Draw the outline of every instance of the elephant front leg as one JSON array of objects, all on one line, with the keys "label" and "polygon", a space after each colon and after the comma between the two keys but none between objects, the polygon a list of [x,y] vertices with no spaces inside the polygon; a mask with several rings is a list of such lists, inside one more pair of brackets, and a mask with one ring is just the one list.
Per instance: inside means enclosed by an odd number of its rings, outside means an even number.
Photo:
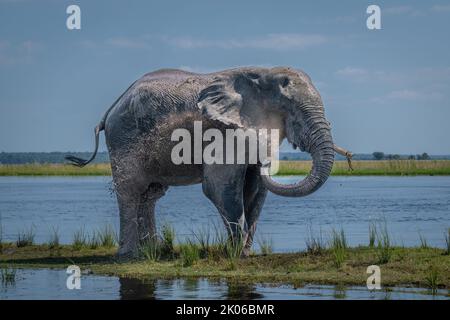
[{"label": "elephant front leg", "polygon": [[218,210],[222,218],[231,239],[234,243],[245,243],[247,240],[248,229],[244,211],[243,198],[243,186],[245,174],[245,165],[230,166],[222,165],[206,165],[204,169],[203,190],[204,194],[208,197]]},{"label": "elephant front leg", "polygon": [[264,186],[261,180],[259,167],[249,167],[246,174],[244,190],[244,203],[245,215],[248,226],[248,235],[247,240],[245,244],[243,252],[244,256],[249,256],[251,248],[253,244],[255,232],[256,232],[257,222],[265,200],[267,194],[267,190]]}]

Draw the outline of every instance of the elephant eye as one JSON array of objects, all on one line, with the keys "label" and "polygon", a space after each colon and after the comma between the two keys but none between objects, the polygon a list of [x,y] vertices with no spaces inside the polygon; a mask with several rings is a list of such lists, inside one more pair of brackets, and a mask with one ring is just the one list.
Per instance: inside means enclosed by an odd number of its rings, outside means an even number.
[{"label": "elephant eye", "polygon": [[289,85],[289,79],[286,77],[282,79],[281,84],[281,85],[283,88]]}]

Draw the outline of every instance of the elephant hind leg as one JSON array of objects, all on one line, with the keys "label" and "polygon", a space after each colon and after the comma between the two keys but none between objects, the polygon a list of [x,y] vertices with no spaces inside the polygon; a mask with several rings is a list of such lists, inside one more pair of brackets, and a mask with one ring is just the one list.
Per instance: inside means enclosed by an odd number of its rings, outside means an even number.
[{"label": "elephant hind leg", "polygon": [[137,207],[138,230],[138,239],[140,243],[153,239],[157,236],[156,224],[155,219],[155,208],[157,200],[163,197],[168,188],[167,186],[164,186],[158,183],[150,183],[146,191],[141,195],[142,199],[141,204]]},{"label": "elephant hind leg", "polygon": [[137,190],[132,187],[121,186],[121,191],[117,192],[117,196],[120,213],[120,226],[119,247],[118,256],[122,258],[129,258],[136,257],[141,243],[156,236],[157,234],[155,219],[155,207],[157,200],[165,194],[167,187],[156,183],[150,183],[147,188],[142,191]]}]

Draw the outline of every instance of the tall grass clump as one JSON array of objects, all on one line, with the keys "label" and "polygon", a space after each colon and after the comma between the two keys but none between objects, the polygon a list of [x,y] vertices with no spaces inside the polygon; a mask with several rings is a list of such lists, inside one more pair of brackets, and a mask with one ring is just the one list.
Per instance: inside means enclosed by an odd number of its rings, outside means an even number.
[{"label": "tall grass clump", "polygon": [[175,231],[173,227],[169,224],[167,223],[162,226],[161,236],[162,240],[162,254],[166,256],[166,257],[173,258],[174,256],[174,251]]},{"label": "tall grass clump", "polygon": [[369,227],[369,247],[372,248],[375,246],[377,230],[375,222],[370,222]]},{"label": "tall grass clump", "polygon": [[2,253],[3,249],[3,232],[2,217],[0,212],[0,253]]},{"label": "tall grass clump", "polygon": [[27,230],[24,230],[18,233],[16,244],[17,247],[24,247],[33,245],[34,243],[35,234],[34,229],[35,228],[31,227]]},{"label": "tall grass clump", "polygon": [[425,237],[419,232],[419,236],[420,242],[421,243],[420,246],[421,249],[427,249],[429,248],[428,243]]},{"label": "tall grass clump", "polygon": [[426,276],[425,280],[428,287],[433,295],[436,294],[438,288],[439,274],[437,269],[435,266],[431,266],[433,267],[429,268],[428,273]]},{"label": "tall grass clump", "polygon": [[198,245],[194,240],[188,239],[187,243],[183,244],[180,245],[180,255],[183,267],[189,267],[195,264],[200,258],[200,250]]},{"label": "tall grass clump", "polygon": [[229,265],[231,270],[235,270],[236,268],[238,259],[241,257],[243,250],[243,246],[244,246],[242,234],[240,234],[236,237],[233,237],[229,238],[225,246],[225,250],[226,256],[229,262]]},{"label": "tall grass clump", "polygon": [[16,269],[14,268],[9,267],[5,266],[2,266],[0,269],[0,276],[2,285],[5,286],[12,284],[14,284],[16,279]]},{"label": "tall grass clump", "polygon": [[85,231],[84,227],[81,228],[74,232],[73,236],[72,247],[75,250],[80,250],[88,245],[88,236],[86,232]]},{"label": "tall grass clump", "polygon": [[100,233],[95,231],[93,231],[91,235],[88,236],[88,244],[87,244],[90,249],[95,249],[99,248],[101,244],[100,237]]},{"label": "tall grass clump", "polygon": [[383,225],[382,223],[377,233],[377,247],[378,263],[383,264],[387,263],[390,261],[392,254],[392,250],[390,237],[387,226],[387,222],[388,221],[384,220]]},{"label": "tall grass clump", "polygon": [[446,247],[446,254],[449,255],[450,255],[450,228],[448,228],[447,231],[444,236],[445,237]]},{"label": "tall grass clump", "polygon": [[269,236],[267,236],[265,237],[262,236],[258,238],[258,244],[260,248],[262,256],[263,255],[268,255],[272,253],[273,253],[273,239]]},{"label": "tall grass clump", "polygon": [[53,227],[51,231],[50,237],[48,243],[50,249],[55,249],[59,248],[60,244],[59,230],[57,228]]},{"label": "tall grass clump", "polygon": [[211,256],[213,252],[213,246],[211,233],[208,227],[204,227],[202,228],[192,232],[194,237],[199,245],[200,255],[201,258],[206,258]]},{"label": "tall grass clump", "polygon": [[139,250],[140,256],[149,261],[153,262],[158,261],[161,257],[161,245],[157,237],[156,238],[152,238],[147,240],[140,245]]},{"label": "tall grass clump", "polygon": [[111,248],[115,246],[117,242],[117,236],[115,231],[113,227],[109,225],[106,225],[103,229],[99,230],[98,235],[98,239],[100,246],[108,248]]},{"label": "tall grass clump", "polygon": [[334,260],[334,264],[336,268],[340,268],[344,262],[346,257],[347,242],[344,230],[342,228],[339,232],[334,229],[332,229],[332,233],[330,243],[330,248],[333,255]]},{"label": "tall grass clump", "polygon": [[319,231],[319,235],[316,237],[313,231],[313,230],[311,223],[308,227],[308,231],[306,241],[305,239],[306,249],[309,254],[315,255],[319,255],[323,253],[326,247],[322,234],[322,230]]}]

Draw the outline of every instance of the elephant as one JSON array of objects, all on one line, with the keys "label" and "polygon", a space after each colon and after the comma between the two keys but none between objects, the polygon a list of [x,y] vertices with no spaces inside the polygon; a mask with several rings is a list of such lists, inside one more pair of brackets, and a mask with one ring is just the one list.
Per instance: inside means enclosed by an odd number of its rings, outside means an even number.
[{"label": "elephant", "polygon": [[[95,128],[95,150],[90,159],[86,160],[72,156],[65,156],[71,163],[80,167],[85,166],[95,158],[99,143],[99,133],[104,130],[111,163],[112,176],[120,214],[120,228],[118,256],[135,258],[143,241],[156,237],[155,204],[165,193],[170,186],[201,184],[204,195],[215,205],[225,223],[230,236],[241,239],[243,255],[248,255],[254,239],[257,222],[268,191],[280,196],[293,197],[307,196],[320,188],[330,175],[336,152],[350,155],[333,144],[330,124],[325,117],[322,99],[309,76],[303,71],[288,67],[242,67],[206,74],[202,74],[173,69],[163,69],[147,73],[132,84],[112,105]],[[293,147],[312,154],[312,169],[308,175],[296,183],[284,184],[275,181],[270,174],[262,174],[263,167],[271,166],[267,162],[231,164],[209,163],[174,164],[171,157],[171,151],[175,144],[170,137],[176,128],[184,128],[192,133],[194,121],[202,121],[204,129],[214,128],[224,132],[228,129],[245,128],[266,128],[279,130],[279,141],[286,139]]]}]

